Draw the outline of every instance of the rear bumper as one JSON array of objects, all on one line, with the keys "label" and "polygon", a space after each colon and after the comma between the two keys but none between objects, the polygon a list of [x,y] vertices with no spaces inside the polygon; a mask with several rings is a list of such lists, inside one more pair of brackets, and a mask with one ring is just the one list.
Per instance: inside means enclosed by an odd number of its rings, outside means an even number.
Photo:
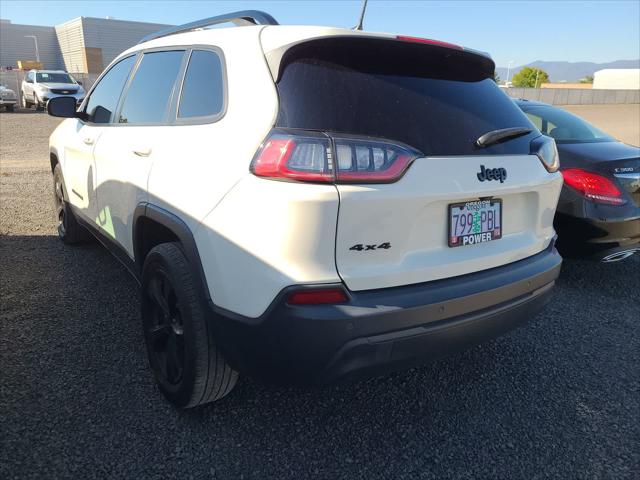
[{"label": "rear bumper", "polygon": [[256,319],[243,317],[212,306],[213,323],[219,346],[232,366],[244,373],[277,383],[326,383],[345,378],[370,376],[419,364],[477,344],[511,330],[536,314],[547,302],[561,266],[561,257],[552,245],[547,249],[532,257],[500,267],[458,277],[419,284],[371,291],[349,292],[350,301],[340,305],[298,306],[288,305],[286,299],[290,289],[285,289],[262,316]]},{"label": "rear bumper", "polygon": [[555,228],[559,236],[558,247],[563,255],[572,256],[592,257],[598,259],[617,251],[640,248],[640,216],[626,218],[606,220],[595,218],[581,218],[564,214],[557,212],[554,222]]}]

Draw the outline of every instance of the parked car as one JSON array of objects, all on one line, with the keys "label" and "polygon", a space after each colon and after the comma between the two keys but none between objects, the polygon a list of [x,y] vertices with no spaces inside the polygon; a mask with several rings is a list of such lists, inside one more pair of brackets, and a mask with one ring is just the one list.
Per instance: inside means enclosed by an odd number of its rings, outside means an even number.
[{"label": "parked car", "polygon": [[[248,11],[203,20],[157,33],[118,56],[100,77],[77,112],[70,98],[51,98],[48,112],[66,118],[50,137],[50,152],[61,240],[76,244],[89,230],[125,264],[142,286],[141,312],[150,364],[162,393],[177,406],[190,407],[222,398],[232,390],[240,373],[282,383],[322,383],[370,375],[422,363],[502,334],[538,313],[549,298],[562,261],[554,246],[553,214],[562,184],[554,141],[540,134],[493,81],[494,62],[484,54],[434,40],[325,27],[281,26],[266,12]],[[239,28],[202,29],[223,22],[256,24]]]},{"label": "parked car", "polygon": [[15,93],[12,89],[9,89],[6,85],[0,84],[0,107],[4,107],[5,111],[10,112],[14,111],[15,104],[17,103],[17,97]]},{"label": "parked car", "polygon": [[63,96],[74,98],[78,104],[84,99],[85,92],[81,84],[66,72],[54,70],[30,70],[25,77],[21,85],[22,97],[22,108],[28,108],[33,105],[38,110],[42,110],[50,99]]},{"label": "parked car", "polygon": [[555,218],[555,227],[559,235],[558,247],[564,256],[588,257],[607,262],[622,260],[640,251],[640,148],[622,143],[580,118],[562,109],[543,103],[518,99],[517,104],[542,133],[555,139],[560,155],[564,184]]}]

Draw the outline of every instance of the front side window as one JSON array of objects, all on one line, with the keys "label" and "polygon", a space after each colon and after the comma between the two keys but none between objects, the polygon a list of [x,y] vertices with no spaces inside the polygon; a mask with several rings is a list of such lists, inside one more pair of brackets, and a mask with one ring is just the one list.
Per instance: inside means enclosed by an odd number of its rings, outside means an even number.
[{"label": "front side window", "polygon": [[75,84],[76,83],[71,76],[66,73],[52,73],[40,72],[36,74],[36,79],[38,83],[71,83]]},{"label": "front side window", "polygon": [[191,55],[185,76],[179,106],[178,117],[185,118],[217,115],[222,112],[224,105],[224,92],[222,62],[219,55],[212,51],[194,50]]},{"label": "front side window", "polygon": [[165,121],[179,70],[182,62],[184,51],[180,50],[170,51],[145,53],[136,71],[127,93],[117,123],[139,124],[158,123]]},{"label": "front side window", "polygon": [[121,94],[132,67],[135,62],[135,56],[131,56],[122,60],[113,66],[102,78],[93,90],[87,102],[85,110],[88,122],[99,123],[109,123],[118,103]]}]

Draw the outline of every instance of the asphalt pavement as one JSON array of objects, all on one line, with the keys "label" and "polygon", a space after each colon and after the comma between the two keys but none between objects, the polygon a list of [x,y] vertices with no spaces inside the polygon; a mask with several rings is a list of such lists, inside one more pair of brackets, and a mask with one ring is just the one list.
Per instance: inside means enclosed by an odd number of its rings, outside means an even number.
[{"label": "asphalt pavement", "polygon": [[349,478],[505,478],[639,478],[640,463],[640,255],[615,265],[566,260],[551,303],[532,323],[494,341],[423,367],[358,383],[319,388],[282,388],[243,378],[234,392],[221,402],[190,411],[176,411],[160,396],[148,369],[140,323],[137,287],[123,267],[96,243],[78,247],[65,246],[56,238],[46,140],[57,121],[42,114],[0,114],[0,479],[15,478]]}]

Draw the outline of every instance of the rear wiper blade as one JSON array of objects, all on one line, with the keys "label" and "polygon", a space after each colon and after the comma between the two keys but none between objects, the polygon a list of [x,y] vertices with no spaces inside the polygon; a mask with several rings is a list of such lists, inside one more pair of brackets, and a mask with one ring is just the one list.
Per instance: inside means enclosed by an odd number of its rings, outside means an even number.
[{"label": "rear wiper blade", "polygon": [[477,146],[482,148],[504,141],[526,135],[532,132],[532,129],[524,127],[513,127],[511,128],[507,128],[495,130],[486,133],[479,137],[476,142]]}]

